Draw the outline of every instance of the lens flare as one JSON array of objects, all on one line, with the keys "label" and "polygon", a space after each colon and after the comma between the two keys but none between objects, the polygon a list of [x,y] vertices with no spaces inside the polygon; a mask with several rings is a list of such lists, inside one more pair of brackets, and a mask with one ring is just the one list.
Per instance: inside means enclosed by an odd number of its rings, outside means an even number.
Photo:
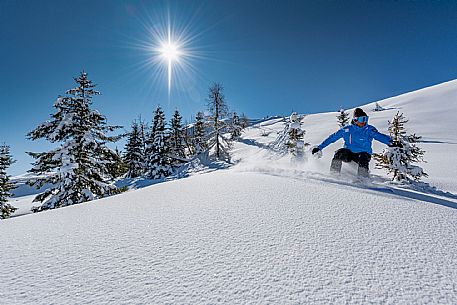
[{"label": "lens flare", "polygon": [[172,76],[172,65],[174,62],[178,62],[179,57],[184,54],[180,49],[178,44],[172,40],[170,27],[169,26],[168,34],[168,38],[166,42],[161,42],[161,47],[157,50],[160,55],[164,60],[167,66],[168,84],[168,95],[170,96],[171,92]]},{"label": "lens flare", "polygon": [[167,62],[177,60],[179,56],[181,53],[178,46],[175,44],[171,42],[169,42],[167,43],[162,45],[161,49],[159,51],[165,60],[167,60]]},{"label": "lens flare", "polygon": [[137,10],[142,12],[143,17],[138,19],[139,24],[143,26],[141,35],[134,36],[126,35],[126,40],[130,47],[139,52],[131,53],[139,58],[132,63],[133,69],[127,77],[132,81],[137,81],[141,82],[143,90],[149,95],[160,98],[164,92],[168,92],[168,104],[173,99],[192,103],[201,101],[201,86],[210,82],[202,70],[196,67],[204,61],[220,61],[218,51],[214,49],[215,45],[208,42],[207,34],[212,37],[211,32],[217,24],[203,26],[197,21],[202,19],[204,11],[203,6],[184,11],[177,9],[155,9],[152,16],[148,14],[148,7],[142,7]]}]

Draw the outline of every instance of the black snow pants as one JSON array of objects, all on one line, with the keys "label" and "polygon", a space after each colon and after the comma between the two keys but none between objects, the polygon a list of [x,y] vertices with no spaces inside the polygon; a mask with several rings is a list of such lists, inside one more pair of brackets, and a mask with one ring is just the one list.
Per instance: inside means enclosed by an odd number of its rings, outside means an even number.
[{"label": "black snow pants", "polygon": [[336,173],[340,173],[342,165],[342,162],[348,162],[355,161],[358,165],[358,175],[364,177],[368,177],[369,169],[369,163],[371,159],[371,155],[366,152],[355,153],[350,150],[345,148],[341,148],[335,152],[331,165],[331,171]]}]

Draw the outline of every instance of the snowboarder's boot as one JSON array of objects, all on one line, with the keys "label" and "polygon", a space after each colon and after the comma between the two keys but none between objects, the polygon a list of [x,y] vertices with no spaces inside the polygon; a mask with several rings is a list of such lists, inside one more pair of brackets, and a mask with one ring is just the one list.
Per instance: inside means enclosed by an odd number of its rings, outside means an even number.
[{"label": "snowboarder's boot", "polygon": [[330,172],[335,174],[339,174],[341,171],[342,164],[342,160],[341,159],[333,158],[331,163]]},{"label": "snowboarder's boot", "polygon": [[358,176],[366,178],[369,177],[369,164],[371,157],[368,153],[360,153],[358,156]]},{"label": "snowboarder's boot", "polygon": [[368,178],[369,176],[369,171],[368,167],[360,166],[359,164],[358,169],[358,175],[359,177]]},{"label": "snowboarder's boot", "polygon": [[343,148],[341,148],[335,152],[333,159],[332,159],[330,171],[333,173],[339,174],[341,172],[342,162],[349,162],[351,161],[350,154],[351,154],[350,150]]}]

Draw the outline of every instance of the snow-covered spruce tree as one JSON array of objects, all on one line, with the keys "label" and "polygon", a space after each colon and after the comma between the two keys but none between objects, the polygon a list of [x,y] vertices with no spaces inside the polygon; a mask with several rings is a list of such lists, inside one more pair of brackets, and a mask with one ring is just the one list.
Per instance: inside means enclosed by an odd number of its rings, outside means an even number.
[{"label": "snow-covered spruce tree", "polygon": [[414,134],[407,136],[404,125],[408,122],[402,113],[397,112],[392,121],[389,121],[389,126],[388,130],[393,141],[396,147],[389,147],[383,150],[382,154],[374,154],[373,156],[376,161],[376,168],[386,169],[388,173],[393,175],[393,180],[400,181],[419,180],[427,175],[421,167],[420,167],[412,163],[424,162],[423,157],[425,151],[420,148],[415,144],[422,138]]},{"label": "snow-covered spruce tree", "polygon": [[115,161],[108,165],[108,170],[110,174],[111,177],[118,178],[122,176],[126,173],[128,169],[126,164],[123,159],[122,154],[117,147],[116,147],[114,151],[115,153]]},{"label": "snow-covered spruce tree", "polygon": [[128,135],[128,139],[125,148],[125,153],[123,159],[126,164],[128,169],[126,175],[129,178],[134,178],[144,174],[145,164],[144,145],[142,136],[141,123],[134,121],[131,126],[131,130]]},{"label": "snow-covered spruce tree", "polygon": [[142,150],[145,161],[146,163],[146,155],[145,155],[147,147],[147,140],[148,126],[146,122],[140,116],[138,120],[139,127],[139,131],[142,144]]},{"label": "snow-covered spruce tree", "polygon": [[340,127],[343,127],[350,123],[350,115],[342,108],[341,108],[337,117],[338,123]]},{"label": "snow-covered spruce tree", "polygon": [[36,159],[30,172],[40,177],[29,181],[30,185],[40,188],[45,184],[52,185],[49,189],[35,197],[34,202],[42,202],[41,206],[33,208],[33,212],[76,204],[103,197],[112,194],[116,188],[109,182],[111,178],[109,169],[116,159],[116,153],[106,146],[106,142],[116,142],[120,136],[108,136],[107,133],[121,127],[107,125],[106,118],[97,111],[91,109],[92,97],[101,93],[94,90],[95,85],[89,80],[86,73],[82,72],[75,80],[77,87],[69,90],[63,96],[59,96],[54,104],[56,111],[51,115],[51,119],[41,124],[27,135],[30,140],[44,139],[52,143],[59,143],[58,147],[49,151],[40,153],[28,152],[32,157]]},{"label": "snow-covered spruce tree", "polygon": [[233,111],[232,117],[230,123],[230,127],[231,139],[233,140],[237,139],[241,136],[242,128],[243,130],[241,123],[240,118],[235,111],[234,113]]},{"label": "snow-covered spruce tree", "polygon": [[12,213],[18,209],[8,203],[8,198],[12,197],[11,191],[16,187],[10,180],[10,176],[6,173],[9,166],[15,162],[12,158],[10,151],[10,147],[5,144],[0,145],[0,219],[4,219],[9,218]]},{"label": "snow-covered spruce tree", "polygon": [[212,123],[212,129],[209,135],[209,148],[214,150],[214,156],[219,160],[223,159],[228,160],[229,156],[228,150],[230,146],[229,140],[225,138],[223,134],[227,131],[227,124],[222,119],[226,116],[228,111],[228,107],[225,101],[225,97],[223,93],[223,86],[219,83],[215,83],[209,88],[208,101],[208,109],[211,117]]},{"label": "snow-covered spruce tree", "polygon": [[169,136],[166,127],[165,115],[160,106],[158,106],[155,110],[151,128],[147,140],[146,156],[147,160],[147,173],[150,179],[160,179],[168,176],[172,174],[172,169],[170,159],[168,155],[169,153]]},{"label": "snow-covered spruce tree", "polygon": [[[277,133],[279,134],[278,135],[276,139],[270,144],[269,145],[272,149],[282,154],[286,154],[290,151],[289,150],[286,144],[289,138],[289,134],[288,134],[290,122],[290,117],[284,117],[284,127],[282,131]],[[262,134],[264,134],[264,132],[262,129]]]},{"label": "snow-covered spruce tree", "polygon": [[375,107],[373,110],[374,111],[381,111],[386,110],[376,102]]},{"label": "snow-covered spruce tree", "polygon": [[194,156],[195,154],[195,149],[191,133],[191,125],[187,122],[184,123],[183,131],[183,135],[185,150],[185,155],[188,156]]},{"label": "snow-covered spruce tree", "polygon": [[295,112],[293,112],[289,118],[288,130],[287,132],[288,138],[285,143],[288,148],[289,152],[296,156],[299,156],[303,155],[304,149],[305,145],[306,146],[310,144],[303,141],[305,132],[301,127],[301,123],[302,117]]},{"label": "snow-covered spruce tree", "polygon": [[206,131],[206,126],[205,117],[203,112],[198,112],[195,118],[195,122],[193,132],[193,141],[195,149],[195,153],[198,154],[204,151],[208,148],[208,145]]},{"label": "snow-covered spruce tree", "polygon": [[184,132],[182,124],[182,117],[177,109],[176,109],[170,122],[170,154],[173,159],[173,163],[177,164],[181,163],[186,156],[185,151],[185,145]]}]

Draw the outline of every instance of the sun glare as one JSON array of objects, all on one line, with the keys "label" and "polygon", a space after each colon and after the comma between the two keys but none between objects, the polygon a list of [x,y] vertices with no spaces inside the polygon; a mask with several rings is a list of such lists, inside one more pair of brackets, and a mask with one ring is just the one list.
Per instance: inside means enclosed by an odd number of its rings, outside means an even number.
[{"label": "sun glare", "polygon": [[194,90],[188,88],[194,88],[196,81],[202,77],[199,71],[194,64],[198,60],[212,60],[206,48],[210,45],[203,43],[203,35],[209,30],[206,28],[202,31],[198,31],[194,23],[198,18],[198,14],[189,17],[175,13],[161,14],[159,9],[156,16],[149,16],[143,21],[140,20],[144,28],[144,39],[139,39],[131,45],[135,48],[139,49],[142,60],[137,63],[136,67],[140,70],[149,72],[153,69],[153,73],[149,73],[149,82],[144,85],[149,90],[153,90],[159,93],[159,87],[168,89],[168,101],[170,104],[172,93],[177,95],[188,94],[193,99],[195,95]]},{"label": "sun glare", "polygon": [[177,44],[172,42],[171,40],[170,33],[169,34],[168,41],[165,43],[161,43],[161,47],[158,51],[161,56],[166,62],[167,66],[168,84],[168,93],[170,96],[172,81],[172,75],[173,65],[172,67],[173,62],[178,60],[181,53],[179,49]]},{"label": "sun glare", "polygon": [[156,53],[164,60],[167,68],[168,82],[168,94],[170,98],[171,91],[172,79],[173,63],[176,62],[179,64],[179,57],[183,55],[183,53],[180,48],[178,43],[172,38],[174,37],[171,26],[170,21],[168,21],[167,30],[167,34],[166,39],[161,39],[156,36],[157,41],[156,42],[160,47],[156,49]]},{"label": "sun glare", "polygon": [[159,51],[164,59],[168,61],[174,61],[178,59],[181,53],[177,45],[171,42],[166,42],[168,43],[163,44],[160,50]]}]

